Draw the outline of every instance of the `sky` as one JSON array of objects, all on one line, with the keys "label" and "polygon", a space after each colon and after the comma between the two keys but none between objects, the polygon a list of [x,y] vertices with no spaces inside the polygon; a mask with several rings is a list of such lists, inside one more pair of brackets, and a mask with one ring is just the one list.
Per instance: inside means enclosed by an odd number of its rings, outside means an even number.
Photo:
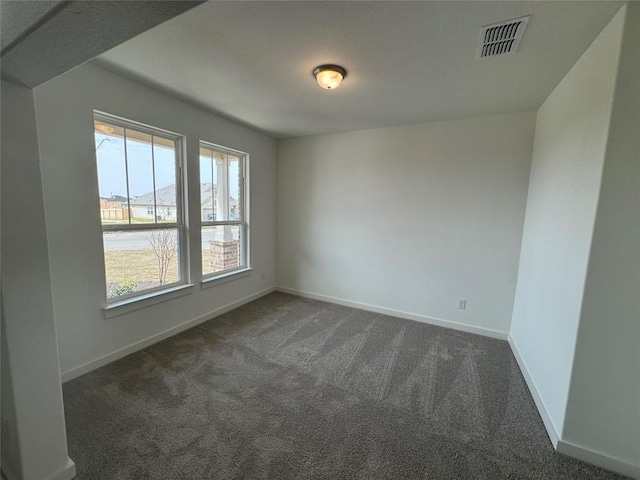
[{"label": "sky", "polygon": [[[129,188],[129,197],[135,197],[154,191],[153,179],[154,181],[153,156],[155,161],[155,172],[156,190],[175,183],[176,174],[174,150],[161,146],[155,145],[152,152],[152,145],[129,139],[127,139],[127,154],[130,183]],[[117,194],[127,198],[125,158],[124,152],[125,142],[123,138],[96,133],[95,138],[98,149],[96,153],[97,157],[99,186],[100,196],[107,198]],[[108,137],[106,141],[101,141]]]},{"label": "sky", "polygon": [[[154,165],[156,190],[175,183],[176,175],[174,150],[160,145],[153,145],[153,152],[150,144],[130,139],[126,140],[129,177],[130,181],[129,194],[131,198],[154,191]],[[100,197],[108,198],[114,195],[127,196],[126,172],[125,163],[125,141],[122,137],[103,134],[96,132],[95,136],[99,186]],[[204,157],[200,157],[201,183],[216,182],[215,173],[215,167],[212,176],[211,159]],[[238,182],[230,181],[231,197],[238,198]],[[237,162],[233,162],[230,171],[231,178],[237,178],[238,173]]]}]

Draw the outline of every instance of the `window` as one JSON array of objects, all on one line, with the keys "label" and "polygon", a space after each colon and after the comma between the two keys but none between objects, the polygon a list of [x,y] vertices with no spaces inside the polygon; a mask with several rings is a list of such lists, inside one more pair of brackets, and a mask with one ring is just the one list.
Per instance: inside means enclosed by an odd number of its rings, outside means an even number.
[{"label": "window", "polygon": [[181,158],[182,139],[178,135],[141,125],[108,115],[95,112],[94,117],[94,129],[103,239],[107,298],[110,303],[185,282],[186,276],[185,245],[185,228],[183,220],[183,204]]},{"label": "window", "polygon": [[200,147],[200,190],[202,233],[202,272],[204,278],[211,278],[224,273],[248,267],[247,203],[245,181],[247,166],[247,155],[244,153],[201,142]]}]

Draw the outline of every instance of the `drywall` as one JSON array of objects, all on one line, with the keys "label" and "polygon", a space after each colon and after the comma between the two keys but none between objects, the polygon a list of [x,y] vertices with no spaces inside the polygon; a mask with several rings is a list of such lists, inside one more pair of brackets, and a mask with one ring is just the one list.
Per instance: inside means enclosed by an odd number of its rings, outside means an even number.
[{"label": "drywall", "polygon": [[9,470],[14,477],[22,474],[22,469],[19,448],[17,440],[17,435],[18,429],[13,388],[13,382],[9,368],[8,351],[6,341],[5,322],[4,308],[0,304],[0,313],[1,317],[0,330],[0,344],[1,348],[0,357],[1,361],[0,370],[0,413],[2,420],[2,426],[0,435],[2,443],[0,451],[0,466],[3,472]]},{"label": "drywall", "polygon": [[[280,141],[278,145],[278,285],[291,291],[393,313],[505,338],[511,318],[536,115],[530,112],[300,138]],[[457,309],[457,298],[467,299],[467,310]]]},{"label": "drywall", "polygon": [[[275,285],[275,206],[276,142],[272,139],[88,63],[42,85],[35,90],[53,284],[53,296],[59,335],[60,363],[65,379],[87,371],[176,331],[186,322],[204,320],[223,307],[268,290]],[[194,286],[187,295],[112,318],[104,319],[105,293],[102,236],[98,204],[98,190],[93,132],[93,108],[184,135],[187,139],[187,172],[198,172],[198,140],[204,140],[250,153],[251,166],[250,179],[251,262],[254,269],[250,275],[203,290],[199,284],[201,254],[199,231],[199,179],[197,174],[190,176],[188,188],[189,220],[191,230],[189,262]]]},{"label": "drywall", "polygon": [[[640,4],[632,2],[627,5],[627,14],[604,166],[603,176],[581,313],[563,439],[575,445],[635,466],[635,475],[640,478],[640,188]],[[634,470],[628,469],[623,472],[631,475]]]},{"label": "drywall", "polygon": [[4,419],[2,445],[2,469],[12,478],[61,480],[73,478],[76,468],[67,456],[66,437],[51,286],[45,217],[33,92],[29,89],[3,81],[1,86],[2,154],[2,229],[1,252],[2,274],[2,367],[1,410]]},{"label": "drywall", "polygon": [[512,345],[522,361],[521,366],[530,380],[530,386],[540,398],[538,406],[553,441],[562,434],[585,279],[602,173],[624,16],[617,14],[597,38],[538,110],[529,188],[511,332]]}]

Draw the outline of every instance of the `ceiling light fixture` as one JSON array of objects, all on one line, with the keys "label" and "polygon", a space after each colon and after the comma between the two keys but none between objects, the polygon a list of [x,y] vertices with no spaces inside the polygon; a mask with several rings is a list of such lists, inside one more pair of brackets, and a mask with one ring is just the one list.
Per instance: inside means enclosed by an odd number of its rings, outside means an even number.
[{"label": "ceiling light fixture", "polygon": [[345,69],[339,66],[327,64],[319,66],[313,70],[313,75],[318,83],[318,85],[324,89],[334,89],[338,87],[346,76],[347,73]]}]

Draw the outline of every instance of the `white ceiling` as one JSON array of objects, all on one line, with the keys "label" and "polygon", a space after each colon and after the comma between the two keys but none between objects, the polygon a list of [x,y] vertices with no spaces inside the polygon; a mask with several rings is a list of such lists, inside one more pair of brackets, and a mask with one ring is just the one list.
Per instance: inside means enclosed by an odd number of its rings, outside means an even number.
[{"label": "white ceiling", "polygon": [[2,66],[1,79],[33,88],[77,66],[139,34],[202,3],[202,0],[149,2],[142,1],[23,0],[0,0],[0,57]]},{"label": "white ceiling", "polygon": [[35,25],[53,12],[61,5],[62,0],[52,0],[24,2],[2,0],[0,3],[0,46],[3,51],[26,32]]},{"label": "white ceiling", "polygon": [[[264,2],[208,2],[152,29],[98,57],[99,64],[279,138],[417,123],[436,120],[529,110],[539,106],[621,6],[622,2],[603,1],[570,2],[395,2],[330,2],[306,1]],[[531,19],[517,54],[481,60],[475,59],[481,26],[529,14]],[[348,76],[337,91],[320,90],[311,74],[314,67],[324,63],[336,63],[348,69]]]}]

